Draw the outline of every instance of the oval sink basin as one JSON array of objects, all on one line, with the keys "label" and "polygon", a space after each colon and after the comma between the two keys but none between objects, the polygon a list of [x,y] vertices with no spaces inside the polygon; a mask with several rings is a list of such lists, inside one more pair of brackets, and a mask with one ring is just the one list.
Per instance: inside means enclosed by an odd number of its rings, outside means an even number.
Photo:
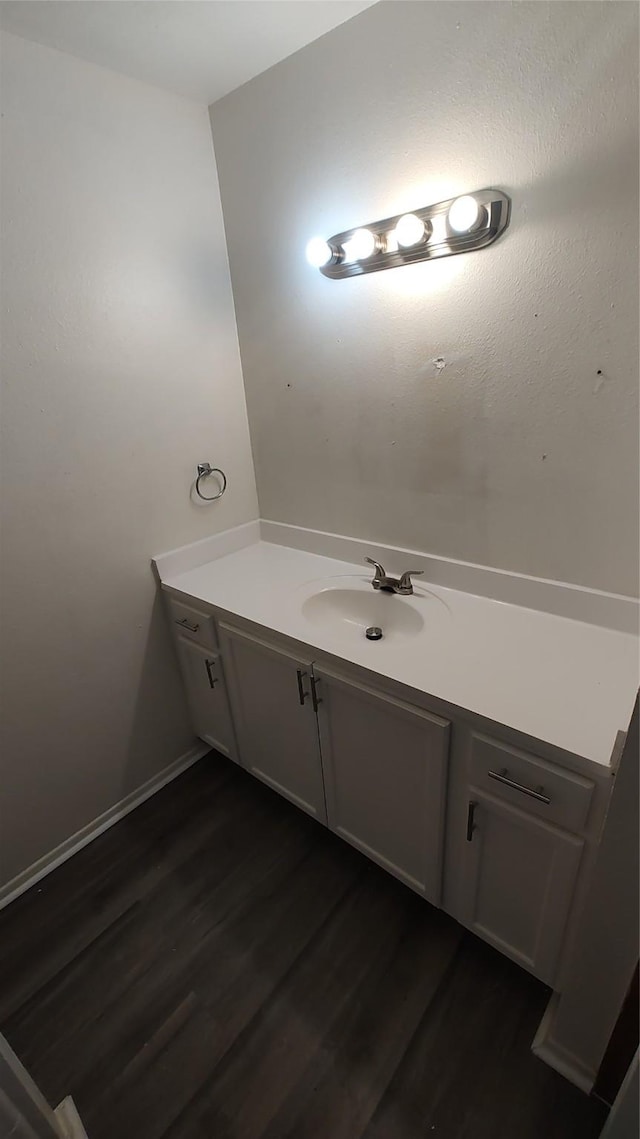
[{"label": "oval sink basin", "polygon": [[302,615],[311,623],[328,631],[364,642],[366,628],[376,626],[382,629],[383,639],[396,641],[414,637],[424,629],[424,620],[417,607],[419,601],[410,601],[400,596],[384,592],[354,588],[325,588],[306,599],[302,605]]}]

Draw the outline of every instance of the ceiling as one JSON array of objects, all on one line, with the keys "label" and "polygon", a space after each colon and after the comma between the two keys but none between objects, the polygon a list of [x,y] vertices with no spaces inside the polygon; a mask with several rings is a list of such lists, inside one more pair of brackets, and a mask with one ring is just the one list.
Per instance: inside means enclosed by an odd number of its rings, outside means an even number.
[{"label": "ceiling", "polygon": [[0,28],[208,105],[368,7],[375,0],[276,0],[129,0],[2,0],[0,7]]}]

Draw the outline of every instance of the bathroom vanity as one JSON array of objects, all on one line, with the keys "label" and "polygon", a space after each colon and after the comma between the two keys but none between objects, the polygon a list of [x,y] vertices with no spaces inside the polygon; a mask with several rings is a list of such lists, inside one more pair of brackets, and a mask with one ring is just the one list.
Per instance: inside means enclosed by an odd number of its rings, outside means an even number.
[{"label": "bathroom vanity", "polygon": [[[196,734],[550,986],[561,988],[563,963],[589,881],[614,777],[616,757],[637,691],[637,606],[626,599],[529,579],[269,523],[252,524],[155,559]],[[362,557],[372,554],[398,572],[410,568],[424,571],[409,598],[374,591]],[[365,627],[382,627],[382,640],[367,641]]]}]

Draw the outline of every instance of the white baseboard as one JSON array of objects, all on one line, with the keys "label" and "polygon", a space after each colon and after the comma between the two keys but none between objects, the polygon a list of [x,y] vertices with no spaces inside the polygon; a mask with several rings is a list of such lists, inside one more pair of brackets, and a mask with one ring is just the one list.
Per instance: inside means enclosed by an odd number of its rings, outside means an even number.
[{"label": "white baseboard", "polygon": [[567,1049],[553,1040],[553,1027],[559,994],[553,992],[535,1036],[532,1045],[532,1053],[588,1095],[591,1093],[597,1073]]},{"label": "white baseboard", "polygon": [[195,746],[140,787],[128,795],[51,851],[38,860],[0,888],[0,910],[76,853],[195,763],[211,750],[208,744],[202,743]]},{"label": "white baseboard", "polygon": [[88,1139],[87,1134],[85,1130],[72,1098],[68,1096],[61,1102],[55,1110],[54,1114],[59,1124],[66,1139]]}]

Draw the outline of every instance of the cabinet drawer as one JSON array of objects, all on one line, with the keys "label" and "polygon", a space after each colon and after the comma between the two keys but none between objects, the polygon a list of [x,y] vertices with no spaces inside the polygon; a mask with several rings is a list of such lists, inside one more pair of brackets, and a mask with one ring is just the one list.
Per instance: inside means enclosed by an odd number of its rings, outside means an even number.
[{"label": "cabinet drawer", "polygon": [[218,648],[214,621],[212,616],[171,597],[168,603],[170,618],[174,632],[200,645],[214,649]]},{"label": "cabinet drawer", "polygon": [[573,772],[558,767],[538,757],[520,751],[506,744],[474,733],[471,742],[470,782],[477,786],[531,814],[575,832],[581,831],[586,823],[594,785],[591,781]]}]

